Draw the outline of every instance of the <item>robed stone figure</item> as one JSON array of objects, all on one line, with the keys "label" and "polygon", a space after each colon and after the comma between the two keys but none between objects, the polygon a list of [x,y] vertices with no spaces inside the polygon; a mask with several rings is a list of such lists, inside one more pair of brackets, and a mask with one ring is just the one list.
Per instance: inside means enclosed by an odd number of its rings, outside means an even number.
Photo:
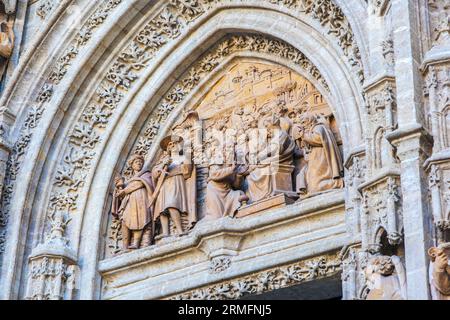
[{"label": "robed stone figure", "polygon": [[267,132],[268,143],[258,153],[257,158],[258,164],[250,164],[247,179],[248,194],[251,202],[253,203],[273,195],[275,190],[273,175],[277,174],[277,170],[283,166],[292,166],[295,146],[295,142],[291,138],[280,126],[280,121],[275,117],[269,117],[264,121]]},{"label": "robed stone figure", "polygon": [[297,177],[296,185],[298,194],[311,194],[323,192],[332,189],[338,189],[343,187],[343,179],[344,169],[341,154],[337,143],[333,133],[325,124],[319,122],[316,115],[305,113],[300,118],[300,123],[295,125],[293,129],[293,133],[294,139],[298,141],[305,157],[306,164],[302,169]]},{"label": "robed stone figure", "polygon": [[[170,236],[170,220],[174,223],[178,235],[184,235],[194,226],[197,221],[196,204],[196,178],[195,169],[188,155],[184,154],[183,149],[184,140],[180,137],[175,135],[171,135],[163,139],[160,145],[166,156],[161,163],[156,166],[152,171],[152,175],[155,183],[155,192],[156,198],[154,210],[154,221],[160,224],[162,233],[155,238],[158,239],[165,237]],[[182,217],[187,218],[187,223],[186,230],[183,229]]]},{"label": "robed stone figure", "polygon": [[150,171],[143,170],[144,158],[139,155],[133,155],[128,163],[133,172],[133,176],[125,183],[123,178],[116,178],[115,182],[116,188],[113,195],[112,214],[122,220],[122,233],[124,249],[136,249],[150,245],[152,241],[153,232],[151,200],[154,189]]}]

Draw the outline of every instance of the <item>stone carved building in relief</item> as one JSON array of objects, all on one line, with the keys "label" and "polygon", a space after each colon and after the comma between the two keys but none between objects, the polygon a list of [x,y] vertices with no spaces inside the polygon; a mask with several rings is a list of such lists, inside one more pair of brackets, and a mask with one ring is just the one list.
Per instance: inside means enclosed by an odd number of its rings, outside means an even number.
[{"label": "stone carved building in relief", "polygon": [[109,0],[46,0],[16,1],[2,0],[0,8],[0,299],[210,299],[283,298],[287,288],[297,299],[449,299],[450,187],[450,45],[449,6],[445,0],[402,1],[382,0],[279,0],[173,0],[169,1]]}]

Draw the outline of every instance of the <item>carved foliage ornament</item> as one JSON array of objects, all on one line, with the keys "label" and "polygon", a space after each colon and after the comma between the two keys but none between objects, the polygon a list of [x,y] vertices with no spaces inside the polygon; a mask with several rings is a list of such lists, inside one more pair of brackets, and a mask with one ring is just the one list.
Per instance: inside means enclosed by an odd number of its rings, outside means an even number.
[{"label": "carved foliage ornament", "polygon": [[209,287],[197,289],[192,291],[174,296],[168,298],[171,300],[214,300],[237,299],[249,295],[257,295],[266,292],[298,284],[320,278],[331,276],[335,274],[341,270],[341,260],[336,256],[326,256],[304,261],[279,268],[267,270],[253,275],[217,284]]}]

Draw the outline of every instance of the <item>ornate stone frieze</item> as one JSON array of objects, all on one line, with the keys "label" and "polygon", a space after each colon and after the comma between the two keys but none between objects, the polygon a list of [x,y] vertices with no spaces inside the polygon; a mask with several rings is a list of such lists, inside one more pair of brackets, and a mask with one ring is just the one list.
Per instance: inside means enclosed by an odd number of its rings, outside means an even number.
[{"label": "ornate stone frieze", "polygon": [[198,289],[166,298],[172,300],[212,300],[235,299],[250,295],[255,295],[317,279],[334,275],[341,271],[341,262],[337,255],[328,255],[312,259],[306,260],[301,262],[256,273],[246,277],[230,280],[211,286]]}]

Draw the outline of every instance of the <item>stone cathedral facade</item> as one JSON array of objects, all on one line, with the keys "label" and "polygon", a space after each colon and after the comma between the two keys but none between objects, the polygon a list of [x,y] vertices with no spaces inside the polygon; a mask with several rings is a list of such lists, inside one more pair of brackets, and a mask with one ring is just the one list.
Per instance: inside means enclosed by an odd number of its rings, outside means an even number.
[{"label": "stone cathedral facade", "polygon": [[450,57],[450,4],[443,0],[216,0],[0,0],[0,299],[57,299],[254,299],[450,300]]}]

